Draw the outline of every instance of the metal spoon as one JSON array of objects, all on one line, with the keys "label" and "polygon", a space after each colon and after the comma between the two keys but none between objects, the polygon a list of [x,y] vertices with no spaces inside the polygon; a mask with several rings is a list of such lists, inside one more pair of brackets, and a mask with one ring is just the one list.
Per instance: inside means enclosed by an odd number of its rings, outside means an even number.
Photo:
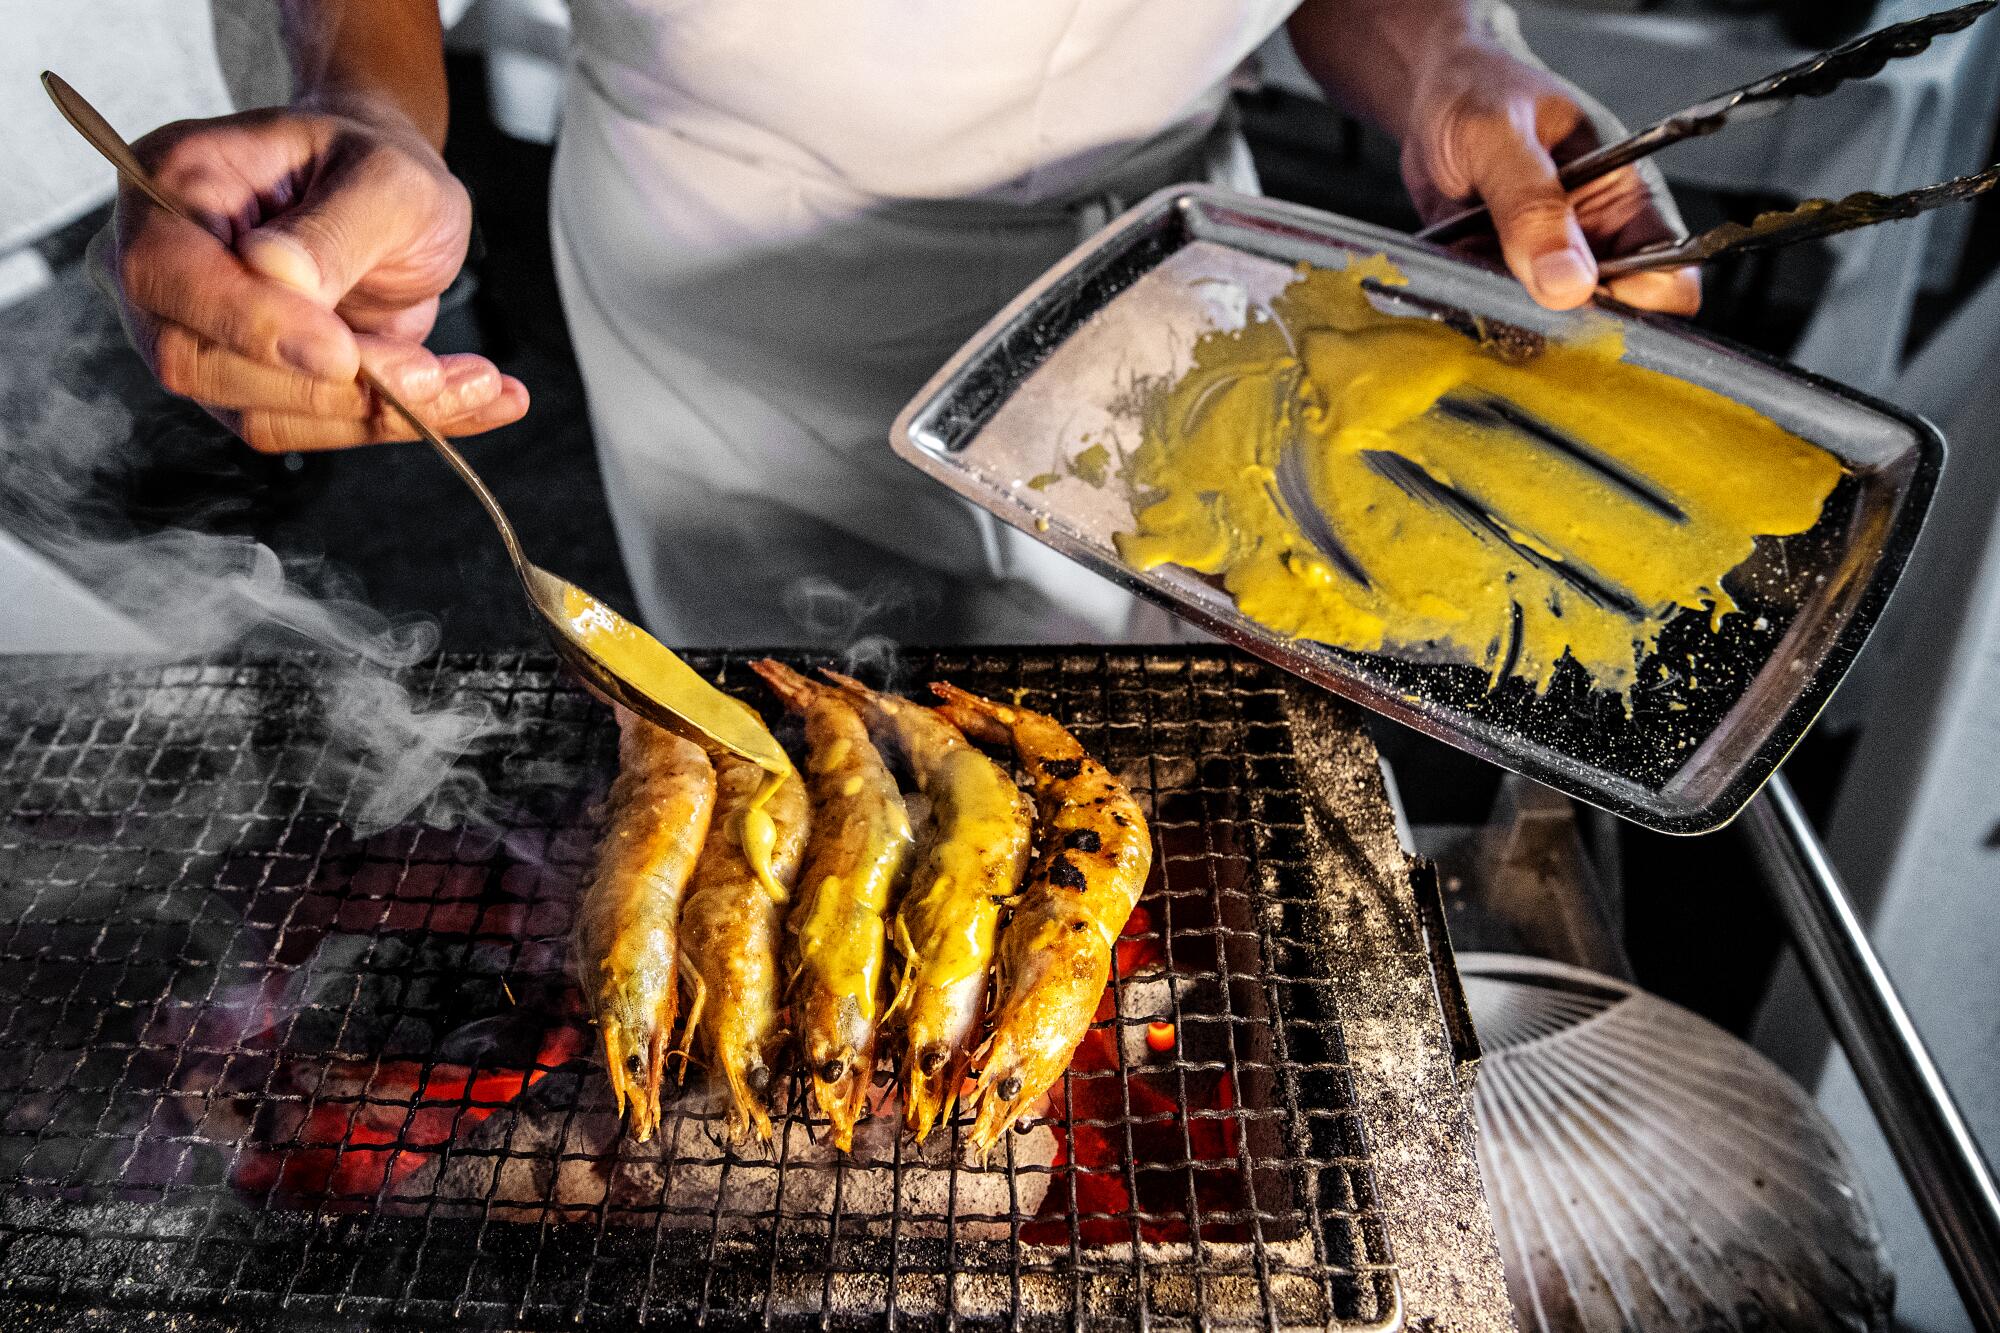
[{"label": "metal spoon", "polygon": [[[713,686],[664,645],[576,585],[530,562],[498,501],[458,451],[405,404],[365,366],[358,379],[432,446],[472,490],[496,526],[531,606],[541,620],[555,650],[592,692],[653,722],[685,734],[689,731],[776,774],[790,770],[785,754],[749,708]],[[199,221],[162,191],[124,140],[87,100],[56,74],[45,71],[40,78],[63,117],[130,183],[166,211],[199,226]]]}]

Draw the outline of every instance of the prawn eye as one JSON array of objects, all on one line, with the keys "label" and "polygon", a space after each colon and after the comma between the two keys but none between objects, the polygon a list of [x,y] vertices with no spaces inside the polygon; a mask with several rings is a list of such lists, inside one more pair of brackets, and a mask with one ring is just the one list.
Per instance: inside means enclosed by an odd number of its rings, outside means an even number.
[{"label": "prawn eye", "polygon": [[932,1045],[924,1050],[919,1057],[919,1069],[926,1076],[936,1075],[943,1066],[946,1052],[942,1046]]},{"label": "prawn eye", "polygon": [[1080,919],[1072,922],[1071,928],[1073,932],[1081,932],[1087,929],[1087,923]]},{"label": "prawn eye", "polygon": [[1023,1079],[1018,1075],[1011,1075],[999,1082],[995,1090],[1003,1100],[1010,1101],[1019,1095],[1023,1086]]},{"label": "prawn eye", "polygon": [[745,1079],[752,1090],[761,1095],[768,1091],[771,1080],[771,1072],[767,1066],[759,1064],[749,1068]]},{"label": "prawn eye", "polygon": [[846,1072],[846,1064],[842,1059],[834,1058],[826,1061],[820,1066],[819,1075],[823,1082],[831,1083],[838,1082]]}]

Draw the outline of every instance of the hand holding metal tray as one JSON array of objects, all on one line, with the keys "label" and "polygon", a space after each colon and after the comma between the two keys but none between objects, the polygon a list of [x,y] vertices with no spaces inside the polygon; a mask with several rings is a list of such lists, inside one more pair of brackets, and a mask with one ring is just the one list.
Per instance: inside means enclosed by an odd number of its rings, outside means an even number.
[{"label": "hand holding metal tray", "polygon": [[[1561,314],[1538,306],[1512,278],[1409,236],[1292,205],[1205,188],[1175,187],[1154,195],[1069,256],[989,322],[902,412],[891,438],[902,457],[1017,528],[1264,659],[1420,730],[1656,829],[1695,834],[1728,822],[1795,744],[1852,661],[1901,570],[1942,466],[1943,440],[1922,419],[1666,319],[1606,306]],[[1113,535],[1134,529],[1133,502],[1109,457],[1137,445],[1136,410],[1146,391],[1179,377],[1201,332],[1239,321],[1294,280],[1299,263],[1331,268],[1385,254],[1409,281],[1374,298],[1384,313],[1439,319],[1454,330],[1512,328],[1527,338],[1561,338],[1591,324],[1616,326],[1628,362],[1693,383],[1746,406],[1838,457],[1844,473],[1809,532],[1764,540],[1727,581],[1741,609],[1713,632],[1702,614],[1672,619],[1628,700],[1564,671],[1545,694],[1517,678],[1492,686],[1485,670],[1411,651],[1364,653],[1282,636],[1247,618],[1216,582],[1177,565],[1139,571],[1122,561]],[[1699,689],[1667,689],[1662,678],[1699,679]]]}]

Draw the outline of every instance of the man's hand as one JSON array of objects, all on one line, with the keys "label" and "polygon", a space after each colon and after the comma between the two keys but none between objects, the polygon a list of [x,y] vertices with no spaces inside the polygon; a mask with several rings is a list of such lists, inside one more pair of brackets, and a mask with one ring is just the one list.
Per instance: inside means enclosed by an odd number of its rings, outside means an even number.
[{"label": "man's hand", "polygon": [[[1584,304],[1597,285],[1596,257],[1622,254],[1684,234],[1665,185],[1650,164],[1629,165],[1566,194],[1557,178],[1558,165],[1602,143],[1596,124],[1611,120],[1566,82],[1502,49],[1475,41],[1426,62],[1415,87],[1401,161],[1405,184],[1427,224],[1460,211],[1476,200],[1489,208],[1507,265],[1540,303],[1560,310]],[[1694,314],[1702,299],[1697,269],[1687,268],[1629,275],[1608,285],[1609,294],[1630,305],[1677,314]]]},{"label": "man's hand", "polygon": [[165,192],[202,221],[198,227],[162,210],[128,186],[118,196],[111,268],[129,335],[165,388],[196,401],[261,452],[312,450],[414,438],[406,425],[355,379],[363,363],[445,435],[474,434],[517,420],[527,408],[526,388],[479,355],[434,356],[421,345],[436,316],[438,297],[462,264],[470,231],[470,200],[428,141],[408,124],[312,111],[259,111],[166,126],[134,144]]},{"label": "man's hand", "polygon": [[[1492,213],[1506,265],[1538,301],[1555,308],[1572,308],[1588,300],[1597,283],[1597,257],[1622,254],[1683,233],[1665,184],[1650,163],[1624,168],[1566,195],[1557,179],[1557,165],[1622,132],[1610,114],[1534,61],[1521,42],[1510,11],[1487,0],[1303,0],[1287,27],[1300,60],[1330,96],[1384,127],[1401,142],[1403,178],[1423,219],[1431,223],[1480,202]],[[1633,306],[1691,315],[1701,301],[1698,272],[1692,268],[1632,275],[1610,285],[1611,294]]]}]

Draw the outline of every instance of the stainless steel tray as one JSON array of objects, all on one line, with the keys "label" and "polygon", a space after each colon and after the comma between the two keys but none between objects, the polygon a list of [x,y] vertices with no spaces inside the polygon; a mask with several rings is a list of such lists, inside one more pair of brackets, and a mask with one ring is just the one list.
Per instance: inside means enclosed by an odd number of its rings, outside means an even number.
[{"label": "stainless steel tray", "polygon": [[[1695,834],[1726,824],[1768,777],[1820,710],[1859,649],[1901,571],[1943,466],[1943,438],[1923,419],[1749,350],[1610,304],[1581,315],[1542,310],[1509,278],[1398,233],[1288,204],[1190,185],[1156,193],[1065,259],[1000,313],[937,374],[896,420],[891,441],[900,456],[1018,529],[1261,657],[1398,721],[1657,830]],[[1699,677],[1702,689],[1676,695],[1677,709],[1641,685],[1626,702],[1564,671],[1545,695],[1516,679],[1490,690],[1483,670],[1283,638],[1240,615],[1228,593],[1187,569],[1134,570],[1119,557],[1112,535],[1133,526],[1129,495],[1115,480],[1100,486],[1060,473],[1090,443],[1137,444],[1130,408],[1135,387],[1185,368],[1195,336],[1280,291],[1299,262],[1336,265],[1352,255],[1386,254],[1407,274],[1409,296],[1556,336],[1585,317],[1620,324],[1629,360],[1725,394],[1838,455],[1848,470],[1811,531],[1764,541],[1728,582],[1744,611],[1710,634],[1704,616],[1684,615],[1669,624],[1654,658]]]}]

